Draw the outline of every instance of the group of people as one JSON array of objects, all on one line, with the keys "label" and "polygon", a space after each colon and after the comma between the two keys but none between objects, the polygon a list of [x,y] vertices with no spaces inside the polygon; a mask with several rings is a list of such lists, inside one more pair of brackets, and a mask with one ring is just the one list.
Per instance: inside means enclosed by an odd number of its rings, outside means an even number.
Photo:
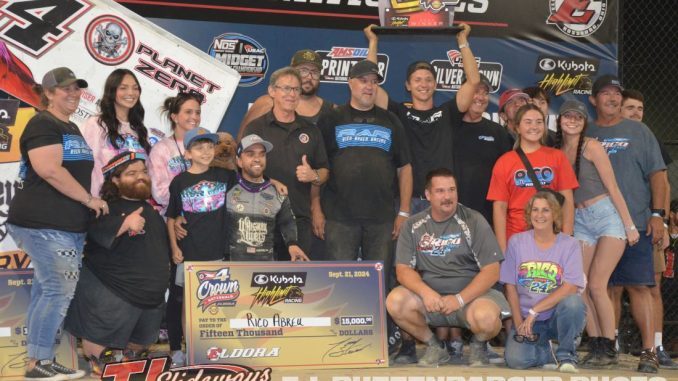
[{"label": "group of people", "polygon": [[[28,124],[20,140],[22,186],[9,206],[8,229],[15,242],[31,257],[35,273],[27,319],[28,347],[27,379],[56,381],[81,377],[85,372],[64,367],[54,359],[54,340],[61,326],[83,340],[83,351],[96,374],[106,362],[146,357],[148,346],[155,341],[165,311],[174,365],[183,365],[182,332],[183,261],[217,260],[382,260],[386,275],[398,283],[387,296],[387,312],[406,334],[395,362],[427,366],[465,362],[461,327],[472,331],[469,363],[480,366],[498,360],[518,369],[553,364],[563,372],[577,372],[576,341],[586,325],[591,349],[581,365],[604,366],[616,363],[614,306],[607,292],[608,284],[625,288],[630,294],[633,314],[641,329],[643,347],[638,368],[641,372],[657,372],[661,341],[657,345],[650,289],[656,283],[651,250],[664,239],[667,204],[666,163],[659,154],[656,139],[644,124],[622,117],[622,86],[614,76],[602,76],[595,81],[590,99],[598,118],[590,122],[585,104],[567,100],[558,111],[557,131],[547,133],[548,96],[540,89],[509,89],[500,96],[500,111],[505,127],[483,118],[489,103],[490,82],[480,73],[468,41],[470,26],[464,25],[456,37],[466,79],[453,100],[434,106],[435,70],[428,62],[416,61],[407,68],[406,86],[412,101],[396,102],[378,85],[383,78],[376,63],[378,39],[369,26],[364,31],[369,43],[368,58],[355,64],[349,71],[350,100],[339,106],[317,96],[322,60],[312,49],[296,52],[289,65],[272,73],[267,91],[249,110],[238,133],[235,171],[213,166],[219,136],[200,127],[202,96],[183,92],[163,102],[173,133],[152,147],[148,144],[139,82],[132,71],[116,68],[106,81],[99,112],[79,127],[69,121],[87,84],[66,67],[50,70],[36,88],[44,107]],[[504,326],[508,333],[504,359],[494,353],[487,344]],[[426,344],[426,352],[417,359],[414,338]],[[559,341],[558,350],[550,351],[552,340]]]}]

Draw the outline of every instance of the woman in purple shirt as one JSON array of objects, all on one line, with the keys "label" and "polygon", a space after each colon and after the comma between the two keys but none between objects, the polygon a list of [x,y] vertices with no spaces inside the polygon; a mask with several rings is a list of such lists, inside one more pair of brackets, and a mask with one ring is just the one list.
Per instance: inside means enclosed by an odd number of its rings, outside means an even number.
[{"label": "woman in purple shirt", "polygon": [[[525,219],[529,230],[515,235],[509,240],[504,261],[501,266],[500,280],[505,286],[506,296],[511,308],[514,323],[507,339],[505,358],[509,368],[523,369],[554,364],[560,372],[577,373],[576,339],[581,335],[585,325],[585,306],[579,293],[585,286],[580,245],[577,240],[561,232],[562,222],[561,208],[553,193],[541,191],[532,196],[525,209]],[[554,356],[551,350],[551,340],[557,340],[559,344]]]}]

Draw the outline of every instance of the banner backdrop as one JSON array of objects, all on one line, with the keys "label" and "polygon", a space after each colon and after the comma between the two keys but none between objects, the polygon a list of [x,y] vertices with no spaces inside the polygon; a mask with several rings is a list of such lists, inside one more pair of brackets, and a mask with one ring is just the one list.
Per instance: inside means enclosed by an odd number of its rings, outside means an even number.
[{"label": "banner backdrop", "polygon": [[110,0],[17,0],[0,3],[0,89],[36,107],[39,100],[30,90],[33,84],[41,81],[44,73],[56,67],[63,66],[71,68],[77,76],[88,80],[89,86],[83,93],[79,108],[72,118],[77,125],[96,112],[106,77],[116,68],[132,69],[139,81],[142,89],[141,101],[146,111],[145,123],[149,130],[149,139],[152,145],[169,131],[169,124],[159,111],[164,99],[180,91],[201,93],[206,97],[203,106],[208,111],[202,113],[202,126],[213,131],[217,129],[234,93],[239,77],[235,71],[217,62],[201,51]]},{"label": "banner backdrop", "polygon": [[319,368],[388,367],[388,351],[386,347],[383,265],[379,262],[355,262],[186,262],[185,267],[184,307],[187,325],[185,332],[189,364],[235,363],[252,367]]},{"label": "banner backdrop", "polygon": [[[266,92],[267,80],[273,70],[288,65],[295,50],[308,48],[316,50],[324,59],[319,95],[337,103],[346,103],[349,95],[345,81],[350,66],[367,56],[367,43],[361,29],[370,23],[379,24],[377,0],[232,0],[227,3],[217,0],[197,0],[190,3],[180,0],[119,0],[124,4],[221,61],[231,64],[238,61],[243,79],[220,129],[236,133],[249,104]],[[455,23],[466,22],[472,26],[470,44],[483,73],[492,81],[491,103],[488,117],[496,121],[497,104],[500,93],[511,87],[541,86],[552,96],[551,112],[555,113],[564,98],[575,97],[586,102],[594,78],[600,74],[617,73],[618,2],[606,0],[577,1],[573,0],[444,0],[455,7]],[[431,61],[437,70],[438,93],[435,100],[437,104],[454,96],[461,83],[462,70],[455,36],[405,35],[379,37],[379,65],[386,80],[381,84],[395,101],[409,100],[404,86],[406,66],[414,60]],[[256,73],[255,79],[245,80],[248,73]]]}]

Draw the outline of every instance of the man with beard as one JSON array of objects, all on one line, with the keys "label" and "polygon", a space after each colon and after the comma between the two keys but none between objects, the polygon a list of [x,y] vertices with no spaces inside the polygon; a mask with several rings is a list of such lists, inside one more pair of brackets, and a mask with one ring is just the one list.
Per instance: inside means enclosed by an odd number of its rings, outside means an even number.
[{"label": "man with beard", "polygon": [[[255,134],[272,143],[277,149],[271,153],[269,164],[265,171],[266,176],[277,179],[288,187],[290,201],[296,218],[298,244],[305,254],[310,252],[312,232],[311,223],[311,208],[312,190],[316,201],[319,206],[319,187],[328,180],[329,173],[326,151],[320,131],[306,119],[300,118],[296,112],[300,99],[302,79],[297,69],[289,67],[276,70],[271,76],[268,92],[274,104],[272,110],[249,123],[245,129],[245,135]],[[288,259],[283,240],[279,235],[276,239],[276,252],[283,257],[278,259]]]},{"label": "man with beard", "polygon": [[[589,100],[596,110],[597,119],[587,127],[587,135],[600,141],[607,152],[619,186],[629,208],[635,226],[626,227],[627,231],[637,229],[640,234],[640,240],[633,246],[627,246],[609,281],[609,287],[622,286],[628,290],[632,314],[641,334],[642,344],[638,371],[646,373],[657,373],[658,363],[654,341],[654,328],[652,296],[650,290],[655,284],[652,245],[660,242],[665,234],[664,227],[666,188],[663,176],[666,166],[660,154],[659,146],[656,139],[648,127],[640,122],[624,118],[621,111],[623,87],[615,75],[603,75],[594,82]],[[599,348],[594,350],[614,352],[614,348]]]},{"label": "man with beard", "polygon": [[92,221],[88,230],[85,256],[74,298],[66,317],[65,328],[75,336],[82,338],[83,353],[90,363],[93,374],[100,375],[106,363],[119,360],[121,356],[130,359],[145,357],[148,346],[156,342],[164,310],[165,292],[169,275],[169,244],[164,220],[147,201],[151,194],[151,186],[143,153],[124,152],[114,157],[103,169],[105,180],[101,190],[101,196],[109,205],[110,213]]},{"label": "man with beard", "polygon": [[[294,68],[299,72],[301,79],[301,92],[299,101],[296,108],[299,118],[305,119],[315,126],[320,115],[336,107],[333,103],[320,97],[316,94],[320,84],[321,65],[322,61],[319,55],[313,50],[306,49],[298,51],[293,55],[290,66]],[[270,111],[274,106],[274,100],[268,95],[263,95],[256,100],[249,109],[241,123],[238,135],[238,141],[245,135],[245,129],[250,122]]]},{"label": "man with beard", "polygon": [[501,120],[505,123],[505,127],[510,136],[512,146],[516,139],[516,133],[517,125],[515,122],[515,117],[518,109],[530,101],[529,95],[520,89],[513,88],[505,91],[500,95],[499,102],[499,113]]},{"label": "man with beard", "polygon": [[297,244],[297,229],[294,215],[288,198],[279,194],[264,175],[267,159],[267,153],[273,149],[273,145],[254,134],[243,137],[236,151],[237,164],[241,171],[238,175],[238,184],[229,190],[227,194],[227,218],[230,259],[234,261],[271,261],[276,259],[276,253],[274,249],[274,233],[276,226],[280,231],[290,257],[292,261],[308,261],[309,259]]}]

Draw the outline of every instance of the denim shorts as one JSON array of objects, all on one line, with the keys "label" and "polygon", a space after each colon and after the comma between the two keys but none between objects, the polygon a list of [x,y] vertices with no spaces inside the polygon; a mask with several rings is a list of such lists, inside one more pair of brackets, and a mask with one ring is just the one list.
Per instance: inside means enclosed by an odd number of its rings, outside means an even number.
[{"label": "denim shorts", "polygon": [[639,231],[640,237],[639,242],[632,246],[627,245],[625,250],[620,260],[612,274],[609,281],[609,286],[655,286],[652,236],[647,236],[645,231]]},{"label": "denim shorts", "polygon": [[609,196],[599,200],[589,207],[575,209],[574,235],[577,240],[582,241],[591,246],[596,244],[599,238],[603,236],[617,238],[624,240],[626,239],[626,234],[624,225]]}]

